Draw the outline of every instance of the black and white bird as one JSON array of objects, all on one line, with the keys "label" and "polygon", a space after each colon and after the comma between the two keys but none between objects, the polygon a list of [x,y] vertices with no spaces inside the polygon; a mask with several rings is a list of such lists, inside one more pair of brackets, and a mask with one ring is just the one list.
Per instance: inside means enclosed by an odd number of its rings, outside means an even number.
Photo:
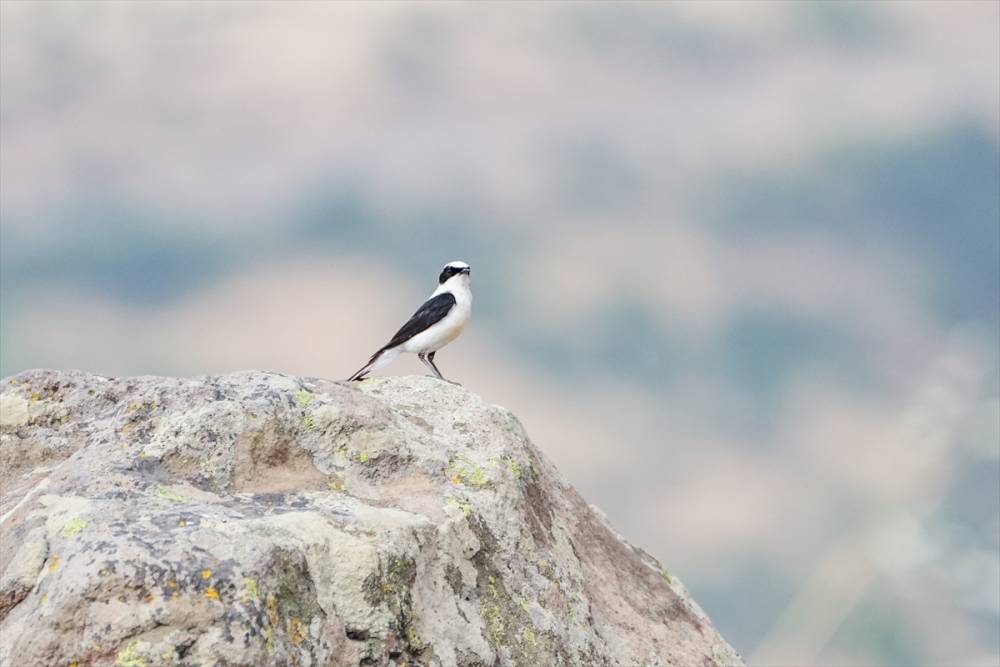
[{"label": "black and white bird", "polygon": [[471,315],[472,297],[470,286],[470,267],[466,262],[454,261],[445,265],[439,277],[439,285],[434,292],[388,342],[371,356],[367,364],[351,376],[348,381],[362,380],[369,373],[391,362],[402,352],[415,353],[437,378],[445,380],[434,362],[436,352],[459,336],[468,323]]}]

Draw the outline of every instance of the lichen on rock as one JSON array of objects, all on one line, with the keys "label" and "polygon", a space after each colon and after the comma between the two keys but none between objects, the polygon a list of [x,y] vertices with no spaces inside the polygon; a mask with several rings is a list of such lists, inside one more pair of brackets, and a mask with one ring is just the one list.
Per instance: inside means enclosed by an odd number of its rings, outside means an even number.
[{"label": "lichen on rock", "polygon": [[122,666],[187,665],[439,665],[448,667],[566,665],[742,665],[740,658],[715,630],[675,575],[621,537],[565,481],[529,439],[513,415],[462,388],[427,377],[382,378],[351,384],[261,372],[189,379],[146,377],[114,379],[77,372],[31,371],[3,381],[0,409],[0,664]]}]

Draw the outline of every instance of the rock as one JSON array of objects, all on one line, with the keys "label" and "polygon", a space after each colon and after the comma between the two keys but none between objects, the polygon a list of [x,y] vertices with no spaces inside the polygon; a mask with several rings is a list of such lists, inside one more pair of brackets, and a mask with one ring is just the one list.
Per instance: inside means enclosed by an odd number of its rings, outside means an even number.
[{"label": "rock", "polygon": [[254,371],[193,379],[146,377],[113,379],[77,372],[31,371],[3,381],[0,435],[0,528],[0,664],[150,667],[157,665],[458,665],[668,665],[710,667],[743,664],[680,583],[648,555],[624,540],[564,480],[528,438],[513,415],[462,388],[427,377],[382,378],[351,384]]}]

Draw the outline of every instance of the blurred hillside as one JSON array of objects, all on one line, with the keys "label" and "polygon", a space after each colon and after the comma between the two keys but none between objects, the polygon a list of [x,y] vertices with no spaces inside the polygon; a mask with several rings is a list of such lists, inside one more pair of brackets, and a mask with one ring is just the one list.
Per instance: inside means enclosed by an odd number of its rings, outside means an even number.
[{"label": "blurred hillside", "polygon": [[[616,526],[685,579],[721,631],[755,665],[993,665],[1000,657],[1000,5],[992,2],[571,4],[113,3],[0,3],[0,374],[34,367],[79,368],[107,374],[204,374],[252,367],[336,378],[351,373],[433,288],[439,265],[456,258],[473,264],[474,325],[437,359],[444,373],[523,417],[537,443]],[[416,360],[400,360],[385,370],[394,374],[423,372]]]}]

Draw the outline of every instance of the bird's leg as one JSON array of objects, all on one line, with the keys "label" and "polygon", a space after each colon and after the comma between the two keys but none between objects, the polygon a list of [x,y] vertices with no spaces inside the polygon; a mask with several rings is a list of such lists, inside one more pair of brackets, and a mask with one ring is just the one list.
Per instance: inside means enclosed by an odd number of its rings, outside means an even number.
[{"label": "bird's leg", "polygon": [[427,354],[427,361],[431,367],[434,371],[436,376],[441,379],[445,379],[438,369],[434,363],[434,356],[436,355],[436,351],[433,351]]},{"label": "bird's leg", "polygon": [[[443,380],[445,379],[440,373],[434,364],[427,358],[426,353],[418,353],[418,357],[433,373],[437,378]],[[433,352],[429,354],[432,357],[434,353]]]},{"label": "bird's leg", "polygon": [[434,351],[427,354],[427,360],[430,365],[433,369],[437,377],[447,382],[460,386],[460,384],[454,381],[448,380],[441,374],[434,363],[434,357],[437,351]]}]

